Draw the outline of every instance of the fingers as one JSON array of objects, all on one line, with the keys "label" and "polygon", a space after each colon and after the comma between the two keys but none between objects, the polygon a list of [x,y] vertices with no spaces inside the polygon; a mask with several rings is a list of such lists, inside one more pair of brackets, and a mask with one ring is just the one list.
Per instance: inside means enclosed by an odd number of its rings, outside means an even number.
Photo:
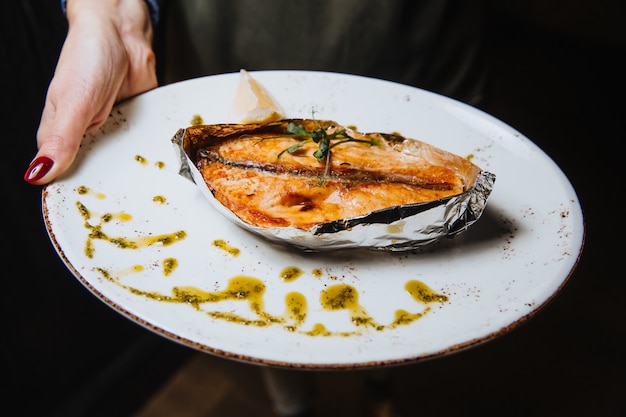
[{"label": "fingers", "polygon": [[[142,0],[138,3],[142,8],[135,13],[129,13],[128,7],[120,7],[120,10],[105,8],[116,2],[75,1],[71,4],[84,7],[79,12],[73,9],[68,33],[52,80],[49,87],[39,128],[37,134],[38,152],[24,174],[24,180],[32,184],[42,185],[51,182],[67,171],[73,164],[84,134],[98,128],[106,121],[111,110],[116,101],[132,96],[156,87],[157,83],[154,54],[151,47],[152,33],[145,4]],[[129,1],[120,4],[133,4]]]},{"label": "fingers", "polygon": [[[67,170],[74,160],[84,134],[90,129],[95,129],[106,120],[106,116],[114,104],[122,82],[122,74],[127,72],[128,62],[123,53],[113,51],[114,45],[102,42],[97,38],[83,39],[79,30],[75,31],[71,29],[62,50],[54,77],[49,87],[37,136],[39,149],[33,163],[28,168],[24,178],[28,182],[35,184],[45,184],[56,178]],[[40,161],[42,157],[48,160],[47,164],[41,166]]]}]

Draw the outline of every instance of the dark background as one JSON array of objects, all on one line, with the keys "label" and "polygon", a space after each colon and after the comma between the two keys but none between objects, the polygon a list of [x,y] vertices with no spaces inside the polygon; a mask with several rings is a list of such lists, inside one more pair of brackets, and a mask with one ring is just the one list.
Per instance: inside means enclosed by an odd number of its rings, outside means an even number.
[{"label": "dark background", "polygon": [[[622,264],[622,214],[624,114],[626,31],[624,2],[607,1],[528,1],[490,2],[486,37],[491,69],[488,96],[481,108],[520,131],[547,152],[565,172],[576,189],[585,214],[586,241],[578,267],[558,296],[529,322],[492,342],[448,357],[396,369],[402,381],[420,380],[418,388],[408,382],[396,385],[398,397],[412,400],[399,406],[412,414],[504,416],[619,416],[626,415],[626,359],[622,339],[626,336],[625,279]],[[22,176],[35,151],[35,134],[45,94],[63,39],[66,25],[55,1],[2,1],[0,65],[1,99],[0,118],[4,144],[2,175],[4,233],[1,306],[3,405],[13,404],[14,416],[124,416],[141,406],[192,352],[138,326],[101,303],[72,277],[56,255],[43,226],[40,202],[42,189],[23,183]]]}]

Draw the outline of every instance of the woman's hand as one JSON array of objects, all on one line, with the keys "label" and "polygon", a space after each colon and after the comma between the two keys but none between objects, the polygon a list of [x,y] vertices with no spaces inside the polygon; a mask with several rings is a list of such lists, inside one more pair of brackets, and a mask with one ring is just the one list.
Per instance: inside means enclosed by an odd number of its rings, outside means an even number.
[{"label": "woman's hand", "polygon": [[33,184],[47,184],[66,171],[73,163],[84,134],[100,127],[106,120],[114,104],[119,101],[154,88],[157,84],[155,55],[152,48],[153,31],[148,8],[143,0],[69,0],[66,11],[69,24],[69,30],[58,61],[54,76],[49,87],[37,136],[38,152],[24,175],[24,180]]}]

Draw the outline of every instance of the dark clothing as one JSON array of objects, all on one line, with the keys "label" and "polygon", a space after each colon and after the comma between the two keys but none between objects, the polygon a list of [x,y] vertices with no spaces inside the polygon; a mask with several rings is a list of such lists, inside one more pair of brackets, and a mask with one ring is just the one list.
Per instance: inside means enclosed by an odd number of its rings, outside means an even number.
[{"label": "dark clothing", "polygon": [[372,0],[271,0],[267,1],[247,0],[181,0],[167,3],[168,18],[162,17],[161,24],[166,26],[168,40],[165,82],[177,81],[204,75],[238,71],[242,68],[249,70],[291,69],[342,72],[385,79],[424,88],[474,104],[482,99],[486,66],[481,46],[485,3],[479,0],[466,1]]}]

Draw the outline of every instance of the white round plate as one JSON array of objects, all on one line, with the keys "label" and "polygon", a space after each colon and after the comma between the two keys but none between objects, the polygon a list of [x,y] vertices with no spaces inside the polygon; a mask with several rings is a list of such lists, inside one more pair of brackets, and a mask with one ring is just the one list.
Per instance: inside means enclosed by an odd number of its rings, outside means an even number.
[{"label": "white round plate", "polygon": [[[483,216],[465,233],[410,253],[362,251],[335,251],[328,253],[308,253],[272,244],[234,225],[214,210],[195,184],[179,174],[180,162],[171,140],[178,129],[186,127],[199,115],[206,124],[231,122],[230,107],[240,73],[199,78],[158,88],[117,106],[99,132],[86,136],[72,171],[43,189],[43,213],[52,243],[73,274],[102,301],[120,313],[159,334],[203,351],[248,362],[300,368],[353,368],[402,363],[443,355],[487,341],[516,327],[545,305],[563,287],[578,262],[584,239],[584,220],[576,192],[557,165],[538,147],[510,126],[472,107],[439,95],[396,83],[343,74],[302,71],[258,71],[251,74],[272,93],[289,117],[315,117],[357,127],[361,131],[398,132],[463,156],[472,155],[474,163],[496,175],[495,185]],[[304,317],[299,321],[288,315],[289,295],[305,301]],[[250,298],[232,286],[231,279],[240,279],[263,291]],[[323,296],[330,291],[352,296],[332,305]],[[289,268],[302,273],[287,280]],[[180,294],[194,294],[196,302]],[[431,291],[435,298],[420,298]]]}]

